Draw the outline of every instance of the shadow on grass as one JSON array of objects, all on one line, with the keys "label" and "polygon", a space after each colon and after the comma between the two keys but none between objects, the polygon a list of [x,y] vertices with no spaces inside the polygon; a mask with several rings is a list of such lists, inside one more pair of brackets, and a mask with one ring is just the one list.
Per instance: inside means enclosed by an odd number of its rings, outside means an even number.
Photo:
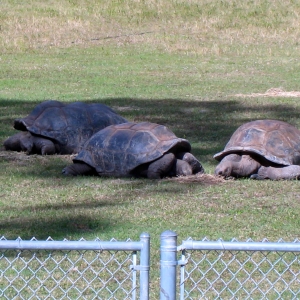
[{"label": "shadow on grass", "polygon": [[[276,104],[272,103],[272,99],[264,100],[264,106],[259,102],[255,105],[255,101],[251,99],[248,105],[237,100],[205,100],[161,99],[111,98],[104,99],[80,100],[87,103],[93,103],[100,102],[112,107],[121,115],[130,121],[138,122],[147,121],[162,124],[168,126],[177,136],[186,138],[192,143],[209,143],[203,151],[207,154],[213,154],[224,146],[224,143],[240,125],[251,120],[260,119],[276,119],[286,121],[299,117],[300,110],[291,105],[283,104]],[[9,116],[27,116],[38,102],[28,102],[20,100],[6,100],[0,98],[0,117],[2,125],[0,131],[0,140],[2,141],[16,131],[12,127],[14,117]],[[218,143],[219,146],[211,147],[210,143]]]},{"label": "shadow on grass", "polygon": [[[45,239],[50,236],[57,240],[65,238],[71,238],[75,235],[77,236],[81,234],[91,234],[95,231],[108,231],[117,226],[122,226],[121,221],[116,221],[110,216],[109,218],[100,214],[96,216],[86,213],[87,210],[93,210],[110,206],[123,205],[119,202],[101,201],[85,201],[81,203],[56,204],[36,205],[30,205],[22,207],[22,211],[21,216],[17,218],[7,219],[0,221],[1,235],[3,234],[8,239],[16,239],[19,235],[23,239],[31,239],[33,236],[39,239]],[[6,214],[11,215],[20,215],[15,207],[5,206]],[[4,232],[9,232],[9,235],[5,235]]]}]

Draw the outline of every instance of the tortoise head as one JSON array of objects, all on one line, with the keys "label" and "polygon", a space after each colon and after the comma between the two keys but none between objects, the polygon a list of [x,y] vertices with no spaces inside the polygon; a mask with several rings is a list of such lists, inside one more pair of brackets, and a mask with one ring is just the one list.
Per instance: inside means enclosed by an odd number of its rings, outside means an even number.
[{"label": "tortoise head", "polygon": [[[260,162],[262,158],[257,155],[253,154],[246,154],[240,153],[242,154],[230,154],[224,157],[216,168],[215,170],[215,174],[225,177],[231,177],[229,176],[238,177],[247,177],[252,175],[256,173],[261,166],[261,162]],[[270,163],[266,162],[268,164]]]},{"label": "tortoise head", "polygon": [[215,170],[215,175],[221,176],[226,178],[227,177],[232,176],[233,162],[229,160],[225,160],[223,159],[217,166]]},{"label": "tortoise head", "polygon": [[240,172],[240,169],[243,169],[243,166],[240,164],[242,156],[238,154],[232,153],[223,157],[219,164],[217,166],[215,170],[215,175],[218,175],[226,178],[227,177],[234,176]]}]

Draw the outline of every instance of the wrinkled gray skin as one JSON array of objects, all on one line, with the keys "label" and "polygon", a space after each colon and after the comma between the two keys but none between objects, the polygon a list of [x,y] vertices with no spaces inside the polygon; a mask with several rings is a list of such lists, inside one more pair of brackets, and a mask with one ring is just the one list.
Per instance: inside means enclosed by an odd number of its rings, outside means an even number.
[{"label": "wrinkled gray skin", "polygon": [[225,156],[217,166],[215,170],[215,174],[220,176],[227,177],[233,176],[234,177],[247,177],[251,175],[252,174],[256,174],[259,169],[261,165],[258,161],[254,159],[249,155],[234,154],[230,154],[226,156]]},{"label": "wrinkled gray skin", "polygon": [[285,180],[300,179],[300,166],[298,165],[283,166],[270,163],[264,166],[254,159],[249,155],[230,154],[230,155],[225,156],[215,169],[215,174],[226,178],[231,176],[236,177],[250,177],[252,179],[264,180],[263,179],[279,180],[281,179]]}]

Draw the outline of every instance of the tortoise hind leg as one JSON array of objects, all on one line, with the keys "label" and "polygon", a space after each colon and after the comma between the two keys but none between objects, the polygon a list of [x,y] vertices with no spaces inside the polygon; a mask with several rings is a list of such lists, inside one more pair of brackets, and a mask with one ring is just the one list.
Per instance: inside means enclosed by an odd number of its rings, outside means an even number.
[{"label": "tortoise hind leg", "polygon": [[80,175],[91,175],[95,173],[95,172],[94,168],[93,168],[87,164],[83,163],[74,163],[66,167],[62,170],[62,174],[65,175],[75,176]]},{"label": "tortoise hind leg", "polygon": [[277,180],[284,179],[282,180],[300,179],[300,166],[298,165],[290,165],[292,166],[280,167],[262,167],[258,170],[257,174],[254,174],[249,178],[254,179],[262,180],[265,179]]}]

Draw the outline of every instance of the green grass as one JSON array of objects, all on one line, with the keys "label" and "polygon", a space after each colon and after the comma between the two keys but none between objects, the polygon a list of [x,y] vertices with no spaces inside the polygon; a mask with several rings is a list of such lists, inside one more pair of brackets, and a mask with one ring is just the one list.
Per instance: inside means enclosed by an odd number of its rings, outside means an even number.
[{"label": "green grass", "polygon": [[[217,163],[212,156],[222,149],[236,128],[247,121],[264,118],[284,120],[300,128],[300,111],[299,98],[236,96],[240,94],[263,93],[271,88],[281,88],[287,91],[300,91],[299,28],[299,4],[294,1],[179,1],[97,1],[84,1],[61,1],[55,6],[52,1],[16,1],[6,0],[1,2],[0,59],[0,142],[15,132],[12,125],[15,118],[27,115],[37,103],[47,99],[57,99],[65,102],[78,101],[105,103],[129,120],[154,122],[166,125],[179,136],[189,140],[193,148],[192,152],[201,160],[208,174],[212,175]],[[228,240],[232,238],[260,240],[265,237],[274,242],[281,238],[287,241],[299,238],[300,190],[298,181],[253,181],[245,179],[214,184],[200,181],[121,179],[90,177],[64,178],[60,172],[72,159],[67,156],[38,157],[5,152],[2,147],[0,154],[0,234],[12,240],[17,237],[45,239],[49,236],[56,240],[85,238],[118,239],[137,239],[143,231],[151,234],[153,263],[158,263],[159,236],[166,229],[177,231],[179,241],[191,237],[201,239],[206,236],[211,239],[221,238]],[[153,282],[158,282],[157,274],[153,271]]]}]

